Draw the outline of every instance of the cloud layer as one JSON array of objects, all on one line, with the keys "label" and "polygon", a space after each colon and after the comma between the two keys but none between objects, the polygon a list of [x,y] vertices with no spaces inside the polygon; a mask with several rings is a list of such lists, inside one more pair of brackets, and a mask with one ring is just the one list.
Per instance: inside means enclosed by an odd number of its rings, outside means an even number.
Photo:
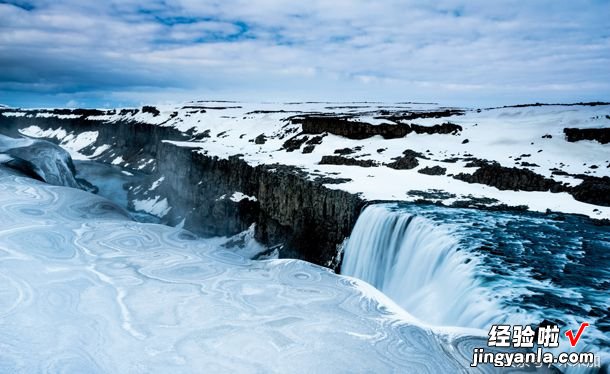
[{"label": "cloud layer", "polygon": [[604,0],[559,2],[552,0],[518,1],[514,0],[486,1],[443,0],[435,2],[400,0],[316,0],[304,2],[281,0],[210,0],[92,1],[64,0],[0,1],[0,102],[16,105],[58,105],[70,101],[84,105],[111,105],[202,98],[230,98],[258,100],[419,100],[476,105],[538,101],[610,100],[610,1]]}]

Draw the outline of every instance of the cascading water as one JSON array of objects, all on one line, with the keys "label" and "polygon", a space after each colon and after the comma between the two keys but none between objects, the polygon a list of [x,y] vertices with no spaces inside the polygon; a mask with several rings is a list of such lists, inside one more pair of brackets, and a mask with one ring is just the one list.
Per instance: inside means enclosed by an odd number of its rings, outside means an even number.
[{"label": "cascading water", "polygon": [[362,213],[356,224],[345,248],[341,273],[367,281],[390,297],[410,313],[424,322],[437,325],[485,328],[491,324],[505,321],[504,314],[492,296],[479,283],[474,277],[474,273],[477,260],[460,250],[458,240],[452,236],[449,227],[436,225],[428,219],[398,211],[388,204],[368,206]]},{"label": "cascading water", "polygon": [[[394,204],[379,204],[367,207],[361,214],[344,249],[341,273],[364,280],[376,287],[421,321],[434,325],[469,327],[488,330],[491,324],[536,325],[544,320],[555,321],[564,329],[577,329],[582,321],[590,322],[590,326],[577,347],[570,347],[567,338],[560,339],[560,346],[554,352],[597,352],[601,357],[601,362],[610,362],[608,331],[609,331],[607,285],[610,280],[608,249],[610,241],[610,230],[570,215],[559,219],[539,215],[490,212],[465,209],[442,209],[437,207],[409,206]],[[586,367],[564,367],[565,372],[588,372]]]}]

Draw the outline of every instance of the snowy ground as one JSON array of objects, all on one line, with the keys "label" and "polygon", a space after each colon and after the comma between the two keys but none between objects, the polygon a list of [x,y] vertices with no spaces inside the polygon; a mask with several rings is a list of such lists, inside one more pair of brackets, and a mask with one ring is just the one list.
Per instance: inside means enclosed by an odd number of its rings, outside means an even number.
[{"label": "snowy ground", "polygon": [[[373,124],[388,123],[386,119],[375,118],[384,110],[399,111],[439,109],[433,104],[329,103],[261,103],[193,102],[178,106],[158,106],[159,114],[140,111],[136,114],[117,111],[113,114],[92,116],[87,118],[106,120],[110,123],[128,120],[175,127],[185,131],[193,129],[200,134],[208,131],[209,137],[196,141],[177,143],[184,146],[201,148],[201,152],[222,157],[239,154],[252,165],[278,163],[295,166],[311,173],[311,177],[322,176],[351,179],[347,182],[327,186],[357,193],[370,200],[418,200],[420,196],[408,192],[438,190],[455,195],[440,200],[446,205],[461,199],[486,197],[511,206],[526,205],[533,211],[554,211],[583,214],[596,218],[610,218],[610,207],[602,207],[577,201],[567,193],[506,191],[480,184],[472,184],[457,180],[448,175],[473,172],[477,168],[466,168],[463,159],[453,163],[442,160],[472,157],[498,162],[505,167],[518,166],[532,170],[539,174],[573,186],[579,184],[582,180],[569,176],[551,175],[552,169],[559,169],[571,174],[583,174],[601,177],[610,175],[610,146],[591,141],[567,142],[563,133],[564,127],[593,128],[610,126],[610,107],[606,105],[594,106],[551,106],[466,110],[465,115],[442,118],[426,118],[403,122],[429,126],[449,121],[462,126],[463,130],[458,135],[442,134],[429,135],[412,133],[403,138],[386,140],[379,136],[361,140],[354,140],[330,134],[310,154],[302,153],[302,147],[290,153],[281,148],[284,142],[300,132],[300,125],[291,123],[286,118],[305,113],[333,113],[351,115],[352,119]],[[420,159],[419,167],[409,170],[396,170],[383,165],[366,168],[357,166],[319,165],[322,155],[333,155],[336,149],[358,147],[362,147],[348,157],[388,163],[408,149],[425,154],[430,160]],[[40,137],[55,137],[78,158],[85,157],[78,152],[95,140],[95,133],[86,133],[76,136],[58,131],[51,134],[33,126],[23,131],[25,135]],[[422,168],[437,165],[447,169],[447,176],[435,176],[418,173]],[[265,144],[255,144],[254,139],[262,133],[266,138]],[[23,116],[24,112],[11,112],[3,115]],[[102,146],[97,149],[94,157],[106,150]],[[519,166],[523,161],[537,166]],[[122,160],[119,155],[114,162],[121,165]],[[37,116],[50,116],[48,112]]]}]

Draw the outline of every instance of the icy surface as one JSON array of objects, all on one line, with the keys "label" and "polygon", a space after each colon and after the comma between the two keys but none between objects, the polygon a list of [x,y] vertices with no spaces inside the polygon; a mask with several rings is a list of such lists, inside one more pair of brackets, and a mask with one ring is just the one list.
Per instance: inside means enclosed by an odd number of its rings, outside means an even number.
[{"label": "icy surface", "polygon": [[317,266],[295,260],[252,261],[193,237],[190,233],[176,228],[130,221],[126,213],[105,199],[80,190],[47,185],[0,169],[0,360],[0,373],[53,372],[112,373],[271,372],[390,372],[437,373],[462,371],[469,363],[473,348],[485,344],[485,339],[466,335],[462,332],[434,330],[422,326],[383,295],[361,281],[335,275]]},{"label": "icy surface", "polygon": [[21,138],[11,138],[0,134],[0,153],[4,154],[5,162],[13,163],[14,166],[50,184],[77,188],[81,185],[75,178],[75,169],[71,158],[68,152],[54,144],[43,140],[36,140]]}]

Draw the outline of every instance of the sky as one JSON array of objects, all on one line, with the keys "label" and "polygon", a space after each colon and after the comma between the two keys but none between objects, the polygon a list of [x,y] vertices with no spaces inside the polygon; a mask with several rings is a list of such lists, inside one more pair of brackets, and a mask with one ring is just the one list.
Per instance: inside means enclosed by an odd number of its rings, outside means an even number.
[{"label": "sky", "polygon": [[86,1],[82,0],[0,0],[0,104],[25,107],[111,107],[202,100],[293,101],[416,101],[475,107],[535,102],[610,101],[610,0],[471,0],[414,1],[410,0],[219,0]]}]

